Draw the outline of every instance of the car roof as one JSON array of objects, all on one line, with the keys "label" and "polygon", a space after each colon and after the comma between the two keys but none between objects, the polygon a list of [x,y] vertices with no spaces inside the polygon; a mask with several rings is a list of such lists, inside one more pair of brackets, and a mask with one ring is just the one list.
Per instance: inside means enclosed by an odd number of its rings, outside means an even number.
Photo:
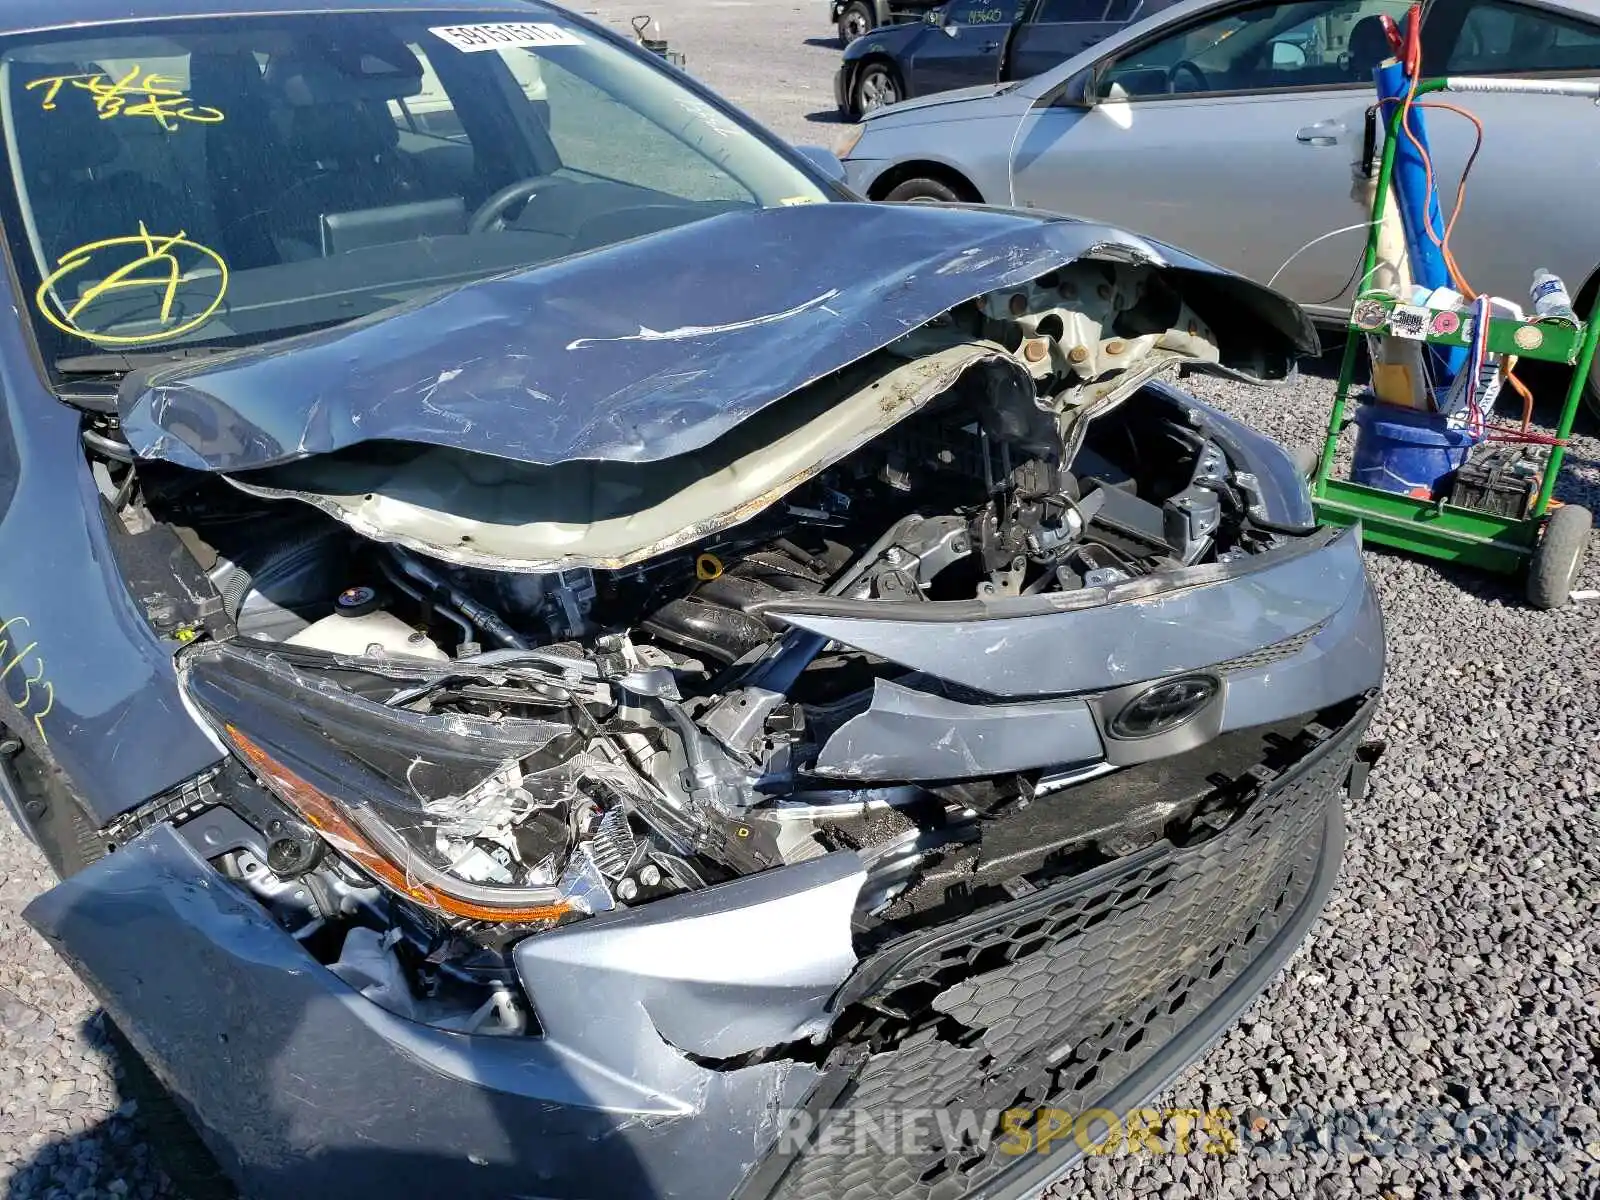
[{"label": "car roof", "polygon": [[396,13],[469,10],[523,20],[569,17],[563,9],[529,0],[351,0],[324,2],[313,0],[252,0],[239,4],[220,3],[216,0],[104,0],[6,0],[0,4],[0,37],[46,30],[180,18],[371,12]]}]

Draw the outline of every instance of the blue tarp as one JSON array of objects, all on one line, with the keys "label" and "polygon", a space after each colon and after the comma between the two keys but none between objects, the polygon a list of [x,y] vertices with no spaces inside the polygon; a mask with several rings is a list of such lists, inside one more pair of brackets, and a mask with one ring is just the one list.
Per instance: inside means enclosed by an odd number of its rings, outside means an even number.
[{"label": "blue tarp", "polygon": [[[1427,232],[1430,227],[1435,235],[1442,237],[1445,225],[1436,187],[1430,181],[1418,143],[1432,161],[1432,152],[1427,135],[1424,111],[1413,105],[1406,116],[1405,125],[1417,141],[1402,134],[1397,141],[1393,174],[1394,200],[1399,209],[1409,253],[1412,280],[1429,289],[1453,285],[1442,252]],[[1386,130],[1396,108],[1409,90],[1410,82],[1399,62],[1389,62],[1374,70]],[[1438,387],[1447,387],[1465,361],[1466,353],[1463,349],[1429,346],[1428,355]]]}]

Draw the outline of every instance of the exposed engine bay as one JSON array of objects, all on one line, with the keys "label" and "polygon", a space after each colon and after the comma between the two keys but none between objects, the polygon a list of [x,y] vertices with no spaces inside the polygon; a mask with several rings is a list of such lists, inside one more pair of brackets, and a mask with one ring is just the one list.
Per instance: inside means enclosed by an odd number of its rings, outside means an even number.
[{"label": "exposed engine bay", "polygon": [[[919,771],[873,748],[874,731],[909,713],[912,728],[958,726],[991,707],[999,719],[1032,720],[1014,696],[929,673],[805,628],[803,614],[892,611],[906,621],[1010,607],[1019,615],[1105,601],[1109,588],[1243,562],[1310,535],[1267,516],[1258,475],[1208,413],[1146,383],[1181,366],[1217,367],[1216,337],[1156,269],[1087,258],[1029,283],[986,294],[771,406],[692,454],[658,463],[515,463],[433,446],[378,443],[260,470],[208,476],[167,464],[101,462],[102,488],[128,534],[167,528],[195,561],[188,597],[140,597],[183,642],[189,693],[265,790],[263,829],[279,833],[227,852],[221,865],[349,983],[398,1012],[477,1032],[521,1033],[529,1026],[504,951],[526,933],[849,847],[871,864],[856,923],[860,937],[885,937],[948,901],[953,879],[974,904],[989,885],[982,845],[1008,814],[1109,771],[1086,714],[1079,743],[1045,721],[1033,746],[999,750],[993,729]],[[1112,816],[1088,801],[1005,854],[1005,878],[1076,869],[1129,851],[1215,803],[1204,790],[1169,790]]]}]

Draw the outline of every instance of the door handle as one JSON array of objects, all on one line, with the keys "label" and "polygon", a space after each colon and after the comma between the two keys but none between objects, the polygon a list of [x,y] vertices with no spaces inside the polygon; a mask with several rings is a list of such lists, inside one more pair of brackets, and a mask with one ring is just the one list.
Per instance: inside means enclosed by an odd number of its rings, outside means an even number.
[{"label": "door handle", "polygon": [[1295,135],[1298,142],[1314,146],[1336,146],[1340,135],[1347,129],[1341,121],[1324,121],[1299,129]]},{"label": "door handle", "polygon": [[985,42],[980,48],[980,52],[986,53],[994,51],[999,49],[1000,43],[996,41],[994,42]]}]

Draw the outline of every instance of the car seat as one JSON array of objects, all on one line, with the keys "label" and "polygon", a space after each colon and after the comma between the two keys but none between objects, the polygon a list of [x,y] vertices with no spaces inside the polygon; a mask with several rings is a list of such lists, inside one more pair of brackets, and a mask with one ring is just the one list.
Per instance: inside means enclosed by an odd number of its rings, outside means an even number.
[{"label": "car seat", "polygon": [[270,219],[271,198],[279,196],[295,180],[281,140],[271,119],[266,88],[256,56],[245,49],[224,53],[197,53],[190,59],[190,92],[227,115],[225,122],[205,126],[207,189],[218,229],[219,248],[236,271],[270,265],[283,261],[273,240]]},{"label": "car seat", "polygon": [[443,198],[448,190],[399,148],[399,129],[382,98],[339,98],[337,82],[329,83],[327,67],[313,60],[283,57],[269,64],[265,80],[285,122],[284,157],[290,180],[277,196],[272,207],[273,236],[286,259],[320,255],[322,216],[401,205],[416,201]]}]

